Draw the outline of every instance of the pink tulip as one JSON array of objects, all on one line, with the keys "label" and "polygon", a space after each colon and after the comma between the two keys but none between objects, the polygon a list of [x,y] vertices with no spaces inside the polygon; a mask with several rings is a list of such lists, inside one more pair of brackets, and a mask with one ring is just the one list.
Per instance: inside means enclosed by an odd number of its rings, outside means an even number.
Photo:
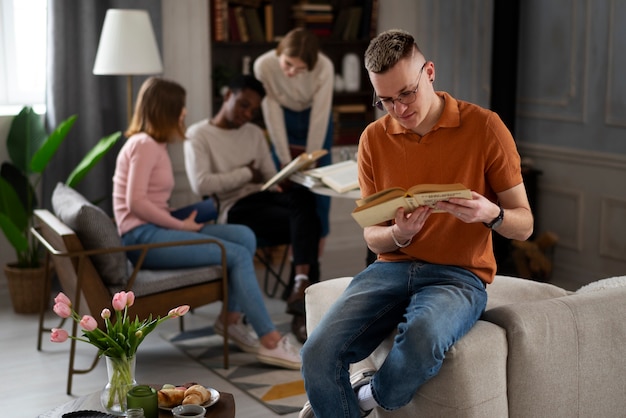
[{"label": "pink tulip", "polygon": [[63,329],[53,328],[52,328],[51,332],[50,341],[53,342],[60,343],[64,342],[68,339],[69,335],[68,332]]},{"label": "pink tulip", "polygon": [[107,320],[105,319],[109,319],[111,317],[111,313],[109,309],[108,308],[104,308],[101,313],[101,318]]},{"label": "pink tulip", "polygon": [[60,317],[63,318],[67,318],[71,316],[72,312],[71,308],[70,306],[66,304],[61,302],[57,302],[53,307],[53,311]]},{"label": "pink tulip", "polygon": [[133,291],[129,291],[128,293],[127,291],[127,301],[126,305],[129,307],[133,305],[135,300],[135,296]]},{"label": "pink tulip", "polygon": [[116,311],[122,311],[127,306],[127,302],[128,298],[127,293],[123,291],[116,293],[113,297],[112,303],[113,307]]},{"label": "pink tulip", "polygon": [[72,304],[70,300],[63,292],[59,292],[59,294],[54,298],[54,302],[57,303],[61,303],[71,306]]},{"label": "pink tulip", "polygon": [[92,331],[97,328],[98,325],[96,319],[89,315],[84,315],[81,320],[80,323],[81,328],[82,328],[86,331]]},{"label": "pink tulip", "polygon": [[183,305],[178,307],[177,307],[169,311],[168,316],[173,317],[179,317],[185,315],[190,309],[189,305]]}]

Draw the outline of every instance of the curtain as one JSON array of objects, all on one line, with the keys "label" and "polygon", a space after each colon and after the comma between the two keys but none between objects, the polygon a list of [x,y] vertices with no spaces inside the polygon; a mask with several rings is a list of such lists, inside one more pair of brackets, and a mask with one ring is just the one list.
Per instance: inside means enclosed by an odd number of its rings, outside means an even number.
[{"label": "curtain", "polygon": [[[42,207],[51,208],[50,197],[57,183],[65,181],[72,170],[89,150],[103,137],[118,131],[124,132],[127,128],[126,91],[126,76],[93,76],[92,71],[106,11],[110,8],[145,9],[150,15],[154,31],[161,50],[161,0],[48,0],[47,88],[46,95],[46,124],[49,131],[57,127],[62,121],[75,114],[78,118],[71,131],[47,168],[42,179]],[[108,213],[112,214],[112,177],[114,173],[116,156],[124,141],[123,137],[117,144],[93,169],[76,188],[90,200],[95,201]],[[133,76],[133,98],[146,77]]]}]

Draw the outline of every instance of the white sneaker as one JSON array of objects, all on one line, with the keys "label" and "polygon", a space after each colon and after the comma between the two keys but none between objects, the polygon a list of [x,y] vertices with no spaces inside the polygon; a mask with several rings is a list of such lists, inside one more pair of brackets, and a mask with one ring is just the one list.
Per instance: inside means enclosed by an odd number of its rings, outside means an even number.
[{"label": "white sneaker", "polygon": [[[352,375],[351,374],[350,380],[353,390],[356,394],[360,388],[370,382],[371,378],[375,372],[375,369],[368,368],[359,371]],[[298,416],[300,418],[315,418],[314,411],[313,413],[312,406],[308,400],[304,405]],[[365,411],[361,409],[360,411],[363,418],[370,414],[372,410]]]},{"label": "white sneaker", "polygon": [[258,361],[262,363],[300,371],[301,366],[300,347],[293,344],[288,335],[284,335],[279,341],[275,349],[269,349],[261,345],[258,350],[257,355]]},{"label": "white sneaker", "polygon": [[[244,317],[242,314],[235,324],[229,324],[228,329],[228,336],[229,340],[239,347],[244,352],[255,354],[258,352],[260,345],[257,335],[249,326],[244,323]],[[224,327],[222,322],[218,318],[213,326],[215,333],[222,336],[224,335]]]},{"label": "white sneaker", "polygon": [[315,418],[314,411],[313,413],[312,407],[309,401],[307,401],[304,405],[298,416],[298,418]]}]

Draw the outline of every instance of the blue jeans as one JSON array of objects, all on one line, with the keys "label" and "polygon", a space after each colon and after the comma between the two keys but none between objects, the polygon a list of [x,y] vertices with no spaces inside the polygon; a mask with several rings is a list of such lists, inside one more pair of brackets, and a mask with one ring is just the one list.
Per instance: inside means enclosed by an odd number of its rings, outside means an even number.
[{"label": "blue jeans", "polygon": [[[161,228],[153,224],[144,224],[129,231],[122,236],[123,245],[150,243],[157,243],[210,238],[218,239],[225,247],[227,258],[229,300],[227,309],[231,312],[243,312],[258,335],[262,336],[274,330],[275,327],[266,309],[262,295],[258,285],[253,259],[256,248],[256,239],[254,233],[247,227],[242,225],[218,224],[205,225],[200,231],[194,232]],[[179,269],[221,264],[221,253],[219,247],[213,244],[200,244],[191,246],[179,246],[153,249],[148,252],[142,267],[148,269]],[[128,257],[133,263],[137,261],[138,252],[127,252]]]},{"label": "blue jeans", "polygon": [[[302,111],[296,111],[283,107],[284,117],[289,145],[297,145],[306,147],[310,120],[310,115],[311,109],[309,108]],[[317,209],[321,224],[321,237],[326,237],[329,233],[329,228],[330,197],[320,195],[316,195]],[[329,120],[322,149],[328,150],[328,154],[318,160],[318,166],[324,166],[332,164],[331,149],[333,142],[333,119],[332,112],[329,116]]]},{"label": "blue jeans", "polygon": [[318,326],[310,334],[302,350],[302,372],[308,397],[316,417],[322,418],[339,417],[361,417],[357,400],[349,380],[349,366],[366,358],[386,338],[397,329],[393,346],[381,368],[375,373],[371,381],[372,393],[377,403],[386,410],[398,409],[410,401],[419,387],[438,373],[447,350],[473,326],[485,309],[487,296],[484,285],[473,273],[458,267],[437,265],[420,262],[383,262],[377,261],[353,278],[349,286],[324,316]]}]

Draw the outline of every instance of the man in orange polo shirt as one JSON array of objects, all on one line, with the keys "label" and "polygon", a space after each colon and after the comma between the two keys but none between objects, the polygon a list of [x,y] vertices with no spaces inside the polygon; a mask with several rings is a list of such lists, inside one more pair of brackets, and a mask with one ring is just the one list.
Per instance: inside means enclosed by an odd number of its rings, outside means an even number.
[{"label": "man in orange polo shirt", "polygon": [[[434,90],[435,64],[425,58],[410,33],[391,29],[372,40],[365,54],[365,65],[375,92],[374,104],[388,114],[369,125],[361,136],[358,150],[359,182],[364,197],[390,187],[408,188],[417,184],[462,183],[472,191],[472,199],[453,199],[435,205],[445,213],[433,213],[433,208],[421,207],[412,212],[399,208],[393,221],[364,228],[364,237],[370,249],[377,254],[377,261],[358,274],[309,337],[302,351],[302,372],[309,401],[301,412],[300,417],[359,417],[367,415],[375,406],[391,411],[407,404],[421,385],[438,373],[447,350],[470,330],[485,309],[487,298],[486,285],[494,280],[496,265],[492,245],[492,231],[510,239],[525,240],[532,234],[533,220],[521,174],[520,158],[511,134],[496,113]],[[380,370],[361,370],[350,378],[348,366],[365,358],[392,332],[397,330],[397,336],[386,360]]]}]

